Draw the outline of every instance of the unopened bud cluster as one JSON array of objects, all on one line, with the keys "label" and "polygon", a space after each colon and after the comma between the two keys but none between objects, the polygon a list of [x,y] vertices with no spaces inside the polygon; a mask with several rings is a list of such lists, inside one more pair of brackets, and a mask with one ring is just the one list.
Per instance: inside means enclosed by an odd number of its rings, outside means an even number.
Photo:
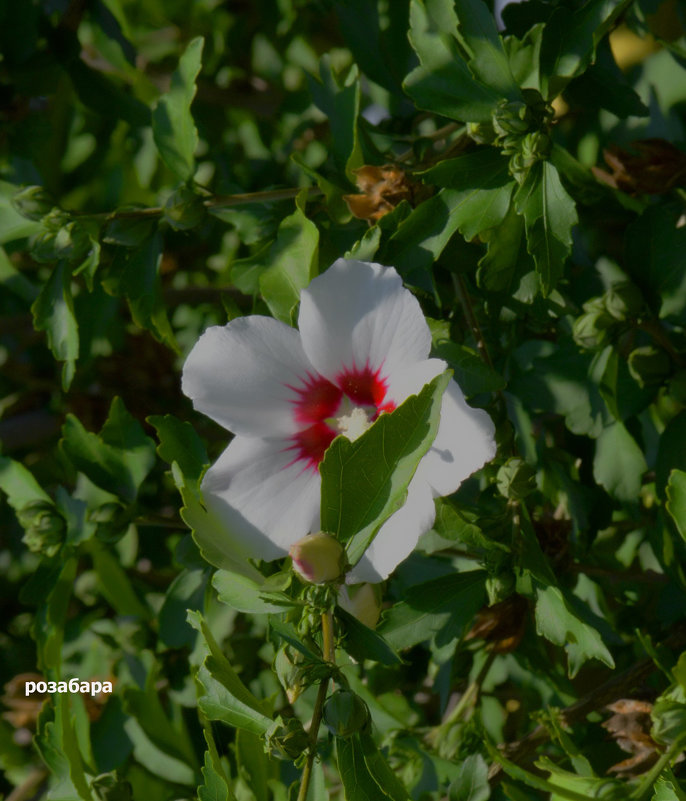
[{"label": "unopened bud cluster", "polygon": [[593,298],[585,303],[583,307],[584,312],[576,319],[573,328],[573,336],[578,345],[585,349],[592,350],[602,348],[616,337],[621,332],[624,323],[638,317],[643,309],[643,298],[639,289],[630,281],[614,283],[602,296]]},{"label": "unopened bud cluster", "polygon": [[504,155],[510,156],[509,170],[513,177],[521,183],[529,168],[538,161],[546,159],[549,155],[552,144],[548,128],[555,112],[536,89],[523,89],[521,93],[522,100],[511,100],[503,99],[494,110],[490,123],[468,123],[467,132],[474,141],[480,144],[492,144],[502,147]]}]

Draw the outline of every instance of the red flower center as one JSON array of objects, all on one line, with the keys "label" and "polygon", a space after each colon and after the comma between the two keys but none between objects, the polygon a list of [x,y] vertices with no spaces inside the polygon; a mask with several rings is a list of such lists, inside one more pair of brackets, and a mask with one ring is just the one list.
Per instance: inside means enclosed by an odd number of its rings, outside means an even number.
[{"label": "red flower center", "polygon": [[331,425],[331,419],[335,418],[345,397],[356,407],[366,407],[370,421],[376,420],[380,413],[394,411],[395,405],[391,400],[384,402],[387,390],[387,380],[381,376],[380,368],[374,371],[368,365],[363,368],[346,368],[337,375],[334,383],[319,375],[308,374],[301,387],[288,387],[296,393],[294,416],[301,428],[292,438],[293,443],[288,449],[297,452],[293,462],[303,460],[310,469],[316,470],[330,444],[341,432]]}]

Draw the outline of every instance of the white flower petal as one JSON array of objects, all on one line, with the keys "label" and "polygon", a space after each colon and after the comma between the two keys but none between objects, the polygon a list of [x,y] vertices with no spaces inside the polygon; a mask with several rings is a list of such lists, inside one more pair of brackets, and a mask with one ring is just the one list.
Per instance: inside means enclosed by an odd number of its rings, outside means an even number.
[{"label": "white flower petal", "polygon": [[293,452],[287,449],[289,441],[280,439],[266,440],[239,436],[234,439],[212,467],[205,473],[201,486],[206,506],[226,525],[227,536],[252,557],[269,561],[285,555],[292,544],[310,532],[319,528],[321,478],[318,472],[293,462]]},{"label": "white flower petal", "polygon": [[446,362],[433,358],[407,365],[402,369],[398,369],[389,376],[387,383],[387,399],[393,401],[397,407],[410,396],[418,394],[427,383],[447,369]]},{"label": "white flower petal", "polygon": [[439,428],[432,447],[419,464],[413,481],[427,482],[438,496],[448,495],[456,491],[463,481],[495,456],[496,448],[494,437],[495,427],[489,415],[484,410],[471,408],[466,402],[457,382],[451,381],[443,396]]},{"label": "white flower petal", "polygon": [[419,304],[412,294],[403,287],[401,279],[395,269],[377,264],[339,259],[323,274],[313,280],[301,294],[299,324],[304,350],[311,362],[320,373],[333,382],[344,369],[369,367],[372,371],[382,368],[383,377],[391,376],[396,369],[402,371],[414,362],[427,359],[431,344],[431,336]]},{"label": "white flower petal", "polygon": [[373,583],[385,580],[395,567],[413,551],[421,534],[430,529],[433,524],[435,516],[435,507],[431,490],[426,481],[415,477],[410,483],[406,502],[403,507],[391,516],[384,524],[362,558],[346,577],[347,583],[369,582]]},{"label": "white flower petal", "polygon": [[182,380],[182,391],[193,400],[194,407],[229,430],[242,435],[259,437],[293,434],[296,429],[293,411],[293,403],[297,396],[291,387],[301,386],[313,369],[304,353],[298,331],[269,317],[252,316],[237,319],[222,327],[216,326],[206,330],[191,351],[184,365]]}]

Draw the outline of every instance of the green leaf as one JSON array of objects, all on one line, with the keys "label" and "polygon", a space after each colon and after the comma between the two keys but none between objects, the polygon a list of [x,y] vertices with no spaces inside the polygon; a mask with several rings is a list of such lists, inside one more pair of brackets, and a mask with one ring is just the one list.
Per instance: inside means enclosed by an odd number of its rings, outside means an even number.
[{"label": "green leaf", "polygon": [[270,248],[267,269],[259,275],[260,292],[275,318],[290,325],[293,321],[293,313],[299,301],[301,290],[307,286],[317,273],[317,260],[319,233],[315,224],[308,219],[305,213],[307,191],[305,188],[296,199],[296,211],[282,221],[275,241]]},{"label": "green leaf", "polygon": [[449,801],[487,801],[490,797],[491,793],[488,781],[488,767],[482,756],[477,753],[467,757],[461,765],[460,774],[451,784],[449,790]]},{"label": "green leaf", "polygon": [[558,587],[554,586],[538,586],[536,590],[536,607],[535,614],[537,633],[559,646],[564,646],[568,654],[569,675],[572,679],[586,660],[594,658],[613,668],[615,662],[597,630],[583,621],[574,613]]},{"label": "green leaf", "polygon": [[29,470],[20,463],[7,457],[0,456],[0,488],[7,496],[8,503],[17,512],[29,503],[37,500],[51,502],[51,498],[40,486]]},{"label": "green leaf", "polygon": [[269,778],[275,778],[275,761],[270,759],[265,752],[264,741],[254,733],[246,730],[239,730],[236,734],[236,761],[239,774],[250,791],[250,797],[258,801],[270,801],[271,797],[269,790]]},{"label": "green leaf", "polygon": [[147,437],[138,421],[129,414],[120,398],[114,397],[108,417],[99,435],[86,431],[79,420],[72,415],[68,415],[62,430],[61,449],[72,464],[98,486],[131,502],[136,498],[141,484],[154,465],[155,457],[154,443]]},{"label": "green leaf", "polygon": [[597,440],[593,465],[593,474],[596,481],[607,490],[610,496],[618,500],[633,503],[638,503],[643,475],[648,468],[642,450],[622,423],[617,421],[604,428]]},{"label": "green leaf", "polygon": [[564,88],[571,78],[581,74],[594,59],[597,44],[609,31],[617,18],[631,5],[632,0],[588,0],[584,6],[575,12],[563,6],[557,7],[545,26],[541,50],[541,86],[545,98],[550,101]]},{"label": "green leaf", "polygon": [[666,507],[683,539],[686,541],[686,472],[683,470],[675,469],[671,471],[666,489],[667,502]]},{"label": "green leaf", "polygon": [[38,234],[43,230],[40,222],[27,219],[14,208],[12,200],[20,187],[5,181],[0,180],[0,245],[11,242]]},{"label": "green leaf", "polygon": [[208,725],[204,733],[208,748],[204,756],[204,767],[200,769],[203,777],[203,784],[198,787],[198,801],[235,801],[235,797],[231,790],[216,746],[210,729]]},{"label": "green leaf", "polygon": [[198,702],[199,708],[208,719],[221,721],[229,725],[261,735],[271,726],[272,721],[265,713],[262,702],[248,690],[236,673],[214,638],[207,624],[200,613],[190,610],[188,614],[188,622],[200,633],[208,653],[195,676],[202,690]]},{"label": "green leaf", "polygon": [[654,794],[651,801],[684,801],[686,794],[676,783],[660,777],[654,787]]},{"label": "green leaf", "polygon": [[331,151],[338,168],[345,173],[350,181],[354,183],[354,170],[364,164],[358,129],[358,118],[360,110],[360,86],[357,66],[353,65],[345,74],[336,72],[327,53],[321,57],[319,68],[319,79],[310,75],[309,85],[314,103],[328,118],[332,139]]},{"label": "green leaf", "polygon": [[167,591],[163,604],[158,613],[159,631],[159,638],[166,646],[173,648],[192,647],[195,641],[195,635],[187,620],[187,613],[188,609],[201,610],[204,605],[209,571],[204,569],[187,569],[178,574]]},{"label": "green leaf", "polygon": [[664,496],[669,477],[673,469],[686,470],[686,450],[683,445],[686,440],[686,410],[683,410],[672,419],[660,436],[655,469],[656,474],[655,481],[657,491],[660,497]]},{"label": "green leaf", "polygon": [[53,704],[45,704],[40,713],[37,724],[36,746],[54,778],[48,796],[51,801],[93,801],[84,770],[83,762],[79,750],[74,729],[74,722],[71,715],[69,694],[55,694]]},{"label": "green leaf", "polygon": [[357,563],[387,518],[401,507],[405,500],[408,486],[421,459],[431,446],[438,427],[442,396],[451,375],[447,372],[435,378],[417,395],[411,396],[392,413],[381,415],[368,431],[353,442],[344,437],[335,438],[319,468],[322,477],[321,518],[322,529],[336,535],[337,539],[346,545],[348,559],[352,566]]},{"label": "green leaf", "polygon": [[38,288],[12,264],[4,249],[0,246],[0,287],[12,292],[18,297],[30,304],[35,301],[39,293]]},{"label": "green leaf", "polygon": [[33,622],[32,632],[37,645],[38,656],[37,665],[40,671],[51,678],[61,675],[62,646],[68,609],[72,596],[77,566],[77,559],[71,556],[62,564],[52,561],[36,577],[40,586],[40,592],[44,594],[44,599],[38,609]]},{"label": "green leaf", "polygon": [[337,606],[335,612],[337,618],[343,624],[345,636],[345,650],[358,661],[362,662],[367,659],[389,666],[403,663],[402,660],[395,651],[383,637],[373,629],[370,628],[342,608]]},{"label": "green leaf", "polygon": [[483,604],[485,597],[485,586],[486,572],[481,570],[446,575],[414,586],[407,591],[405,599],[385,612],[378,632],[393,648],[404,649],[424,641],[440,632],[441,644],[446,643],[457,636]]},{"label": "green leaf", "polygon": [[106,290],[126,298],[134,322],[142,328],[150,331],[156,339],[174,350],[179,350],[167,316],[165,304],[162,297],[159,273],[162,257],[162,239],[159,232],[148,240],[141,248],[127,251],[122,249],[115,260],[114,265],[118,271],[115,278],[106,280]]},{"label": "green leaf", "polygon": [[519,266],[526,260],[530,260],[529,256],[525,253],[523,247],[525,227],[523,219],[512,205],[503,219],[497,226],[481,233],[480,238],[488,243],[487,253],[480,259],[477,274],[477,282],[479,286],[491,292],[500,292],[507,293],[514,289]]},{"label": "green leaf", "polygon": [[184,477],[198,483],[205,467],[209,462],[205,446],[190,423],[180,420],[172,415],[153,415],[146,418],[147,422],[155,428],[159,444],[157,452],[161,458],[172,466],[176,464]]},{"label": "green leaf", "polygon": [[503,45],[497,30],[494,17],[482,0],[455,0],[455,5],[461,42],[469,56],[468,66],[475,78],[501,96],[514,100],[521,97],[520,91],[513,77]]},{"label": "green leaf", "polygon": [[675,202],[651,205],[627,228],[624,251],[626,268],[638,285],[646,290],[649,302],[656,298],[660,317],[680,321],[685,320],[686,304],[686,227],[678,225],[683,211],[683,203]]},{"label": "green leaf", "polygon": [[378,6],[365,0],[337,0],[334,5],[344,39],[364,75],[390,92],[401,96],[401,81],[407,72],[413,57],[407,37],[408,17],[408,5],[404,3],[391,3],[385,10],[382,26]]},{"label": "green leaf", "polygon": [[467,397],[485,392],[495,392],[504,389],[506,385],[505,379],[484,361],[476,352],[469,348],[446,339],[437,343],[433,350],[433,355],[446,361],[453,370],[455,380]]},{"label": "green leaf", "polygon": [[131,585],[128,575],[122,567],[118,558],[113,555],[111,551],[97,540],[91,539],[88,546],[93,559],[93,565],[100,580],[99,587],[100,591],[118,615],[127,616],[135,616],[147,621],[151,616],[151,610],[138,597]]},{"label": "green leaf", "polygon": [[185,182],[192,178],[195,170],[194,153],[198,143],[198,134],[190,111],[192,102],[196,92],[195,82],[202,64],[203,37],[196,37],[190,41],[172,77],[169,91],[159,99],[152,112],[152,125],[154,140],[161,157],[169,169]]},{"label": "green leaf", "polygon": [[405,90],[419,108],[461,121],[490,122],[492,112],[500,98],[498,92],[474,79],[460,51],[457,39],[457,19],[451,0],[411,0],[410,11],[410,41],[420,60],[420,65],[409,74],[404,83]]},{"label": "green leaf", "polygon": [[571,250],[572,241],[571,229],[578,221],[574,202],[562,185],[556,168],[549,162],[538,162],[529,169],[524,181],[515,193],[514,202],[518,212],[524,217],[527,240],[527,250],[533,256],[537,272],[540,278],[543,294],[547,296],[552,290],[563,273],[563,266]]},{"label": "green leaf", "polygon": [[265,591],[264,581],[258,582],[249,577],[225,570],[219,569],[212,578],[212,584],[217,592],[220,601],[241,612],[251,614],[265,614],[283,612],[285,608],[282,604],[271,603],[261,596]]},{"label": "green leaf", "polygon": [[70,271],[65,261],[59,261],[53,269],[49,278],[31,307],[36,330],[46,332],[50,349],[57,360],[64,362],[62,373],[62,387],[65,392],[74,378],[75,364],[79,354],[79,345],[78,322],[75,315],[71,287]]},{"label": "green leaf", "polygon": [[405,219],[401,222],[383,250],[384,261],[395,266],[406,282],[432,292],[431,268],[455,233],[459,231],[468,241],[484,231],[499,225],[507,213],[514,184],[509,177],[506,162],[495,148],[485,148],[455,159],[450,159],[423,174],[425,180],[445,187],[437,194],[422,203]]},{"label": "green leaf", "polygon": [[346,738],[336,738],[336,752],[339,771],[344,788],[346,801],[378,801],[383,798],[392,801],[409,801],[409,795],[389,766],[368,734],[356,733]]}]

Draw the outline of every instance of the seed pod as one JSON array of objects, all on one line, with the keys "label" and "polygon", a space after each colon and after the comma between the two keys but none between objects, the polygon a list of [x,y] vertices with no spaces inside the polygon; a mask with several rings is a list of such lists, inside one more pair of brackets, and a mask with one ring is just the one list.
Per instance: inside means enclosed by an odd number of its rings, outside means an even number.
[{"label": "seed pod", "polygon": [[339,737],[347,737],[363,729],[369,720],[369,711],[364,701],[357,695],[349,690],[338,690],[331,695],[324,705],[323,716],[325,724],[331,733]]},{"label": "seed pod", "polygon": [[96,524],[96,534],[97,538],[106,543],[115,543],[125,535],[128,529],[131,518],[131,511],[120,503],[115,501],[106,503],[88,512],[88,519]]}]

